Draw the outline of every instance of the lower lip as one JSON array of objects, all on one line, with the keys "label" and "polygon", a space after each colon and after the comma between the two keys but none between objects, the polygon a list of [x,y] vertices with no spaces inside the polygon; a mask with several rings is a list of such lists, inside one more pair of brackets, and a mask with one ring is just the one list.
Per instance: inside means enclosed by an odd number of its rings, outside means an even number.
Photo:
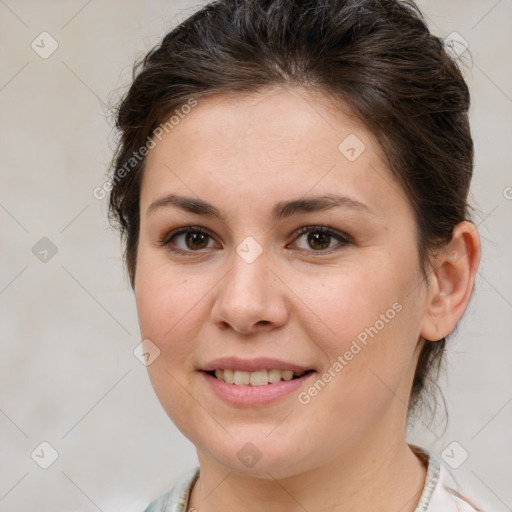
[{"label": "lower lip", "polygon": [[227,383],[203,371],[202,374],[216,395],[225,401],[232,405],[240,407],[254,407],[268,404],[292,393],[296,391],[312,377],[315,372],[308,373],[301,377],[287,381],[282,380],[278,382],[260,386],[242,385],[238,385]]}]

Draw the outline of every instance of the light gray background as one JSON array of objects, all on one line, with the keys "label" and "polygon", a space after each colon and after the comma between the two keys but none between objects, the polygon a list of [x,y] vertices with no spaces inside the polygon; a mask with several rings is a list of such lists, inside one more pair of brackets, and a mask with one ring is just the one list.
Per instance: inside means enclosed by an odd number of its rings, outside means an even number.
[{"label": "light gray background", "polygon": [[[0,197],[1,247],[0,302],[2,325],[0,428],[0,511],[141,511],[151,499],[170,487],[197,462],[194,446],[172,425],[154,395],[144,367],[132,354],[140,340],[133,297],[123,273],[119,241],[106,223],[106,202],[94,199],[92,190],[103,183],[114,140],[107,105],[114,103],[130,80],[132,62],[152,47],[173,26],[201,6],[193,1],[28,1],[0,0],[0,148],[1,182]],[[511,342],[512,313],[511,230],[511,198],[512,74],[510,64],[512,1],[434,1],[420,2],[434,32],[444,38],[455,31],[468,41],[473,63],[464,54],[465,72],[472,94],[471,118],[476,149],[476,164],[472,195],[484,251],[473,300],[450,345],[448,378],[442,381],[449,410],[449,424],[418,422],[410,439],[432,449],[439,455],[454,441],[447,453],[457,460],[466,450],[470,457],[453,473],[500,511],[511,510],[512,401]],[[43,440],[49,442],[60,455],[45,471],[30,456]],[[45,30],[58,42],[58,49],[45,60],[30,45]],[[31,249],[43,237],[48,237],[59,251],[45,263],[36,258]],[[39,462],[50,454],[39,448]]]}]

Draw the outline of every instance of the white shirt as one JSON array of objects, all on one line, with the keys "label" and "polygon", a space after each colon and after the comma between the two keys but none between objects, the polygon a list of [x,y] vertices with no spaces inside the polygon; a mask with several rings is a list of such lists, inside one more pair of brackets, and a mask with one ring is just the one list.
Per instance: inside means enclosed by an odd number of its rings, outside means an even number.
[{"label": "white shirt", "polygon": [[[423,490],[417,506],[414,512],[489,512],[489,507],[484,508],[472,497],[468,497],[467,492],[461,488],[447,468],[428,450],[410,444],[413,450],[428,461],[427,473]],[[196,467],[184,475],[181,479],[172,489],[150,503],[144,512],[187,512],[189,495],[191,490],[199,475],[200,468]]]}]

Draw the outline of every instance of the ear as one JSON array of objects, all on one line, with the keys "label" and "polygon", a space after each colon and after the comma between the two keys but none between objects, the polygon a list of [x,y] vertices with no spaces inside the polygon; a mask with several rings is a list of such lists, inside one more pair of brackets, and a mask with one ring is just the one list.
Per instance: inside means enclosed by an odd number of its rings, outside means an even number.
[{"label": "ear", "polygon": [[434,269],[429,278],[429,288],[427,294],[427,308],[420,335],[426,340],[437,341],[447,336],[455,327],[465,310],[470,298],[476,274],[480,260],[481,250],[480,239],[475,225],[467,220],[456,225],[452,233],[451,242],[433,260]]}]

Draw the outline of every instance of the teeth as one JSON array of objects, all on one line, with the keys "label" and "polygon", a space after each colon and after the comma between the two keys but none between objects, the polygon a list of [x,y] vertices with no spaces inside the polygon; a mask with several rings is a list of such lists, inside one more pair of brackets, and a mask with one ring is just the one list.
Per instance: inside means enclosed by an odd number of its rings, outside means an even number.
[{"label": "teeth", "polygon": [[[227,370],[218,370],[216,371],[216,375],[219,379],[223,380],[228,383],[233,384],[234,384],[234,372],[235,371],[226,369]],[[217,375],[217,371],[219,371],[223,373],[220,377]]]},{"label": "teeth", "polygon": [[281,379],[281,371],[278,369],[270,369],[268,373],[268,381],[271,383],[279,382]]},{"label": "teeth", "polygon": [[242,371],[236,370],[234,372],[234,384],[239,385],[248,385],[250,381],[250,373],[246,371]]},{"label": "teeth", "polygon": [[217,369],[215,373],[216,378],[228,383],[238,385],[242,385],[261,386],[278,382],[282,380],[288,381],[293,379],[293,377],[300,377],[305,374],[305,371],[294,372],[291,370],[269,369],[260,370],[252,372],[244,371],[241,370]]},{"label": "teeth", "polygon": [[262,370],[260,371],[250,372],[249,375],[249,381],[252,386],[259,386],[268,384],[268,374],[267,370]]},{"label": "teeth", "polygon": [[283,380],[288,381],[288,380],[292,380],[293,376],[293,371],[289,370],[284,370],[286,371],[282,371],[282,376]]}]

